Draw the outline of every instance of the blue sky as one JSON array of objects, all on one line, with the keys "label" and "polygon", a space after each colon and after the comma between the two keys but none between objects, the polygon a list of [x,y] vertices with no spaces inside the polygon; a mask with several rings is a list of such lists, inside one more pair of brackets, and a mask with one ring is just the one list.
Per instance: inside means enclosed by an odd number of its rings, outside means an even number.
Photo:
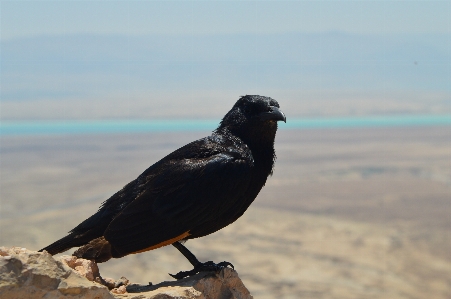
[{"label": "blue sky", "polygon": [[451,1],[446,1],[1,1],[1,40],[21,37],[83,33],[136,35],[157,34],[220,34],[259,33],[259,34],[292,32],[313,33],[334,31],[359,34],[434,33],[451,33]]},{"label": "blue sky", "polygon": [[[218,117],[242,94],[261,94],[271,96],[284,103],[294,115],[406,113],[448,113],[451,107],[451,1],[0,1],[1,21],[1,119],[91,118],[116,118]],[[192,110],[208,102],[211,108]]]}]

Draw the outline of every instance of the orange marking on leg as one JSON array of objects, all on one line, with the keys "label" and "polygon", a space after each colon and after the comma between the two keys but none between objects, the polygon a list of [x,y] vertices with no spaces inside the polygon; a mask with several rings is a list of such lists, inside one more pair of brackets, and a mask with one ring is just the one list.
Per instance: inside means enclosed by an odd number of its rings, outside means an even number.
[{"label": "orange marking on leg", "polygon": [[176,237],[162,242],[147,248],[131,253],[133,254],[140,253],[151,250],[159,248],[164,246],[169,245],[175,242],[183,239],[190,235],[189,231],[186,232]]}]

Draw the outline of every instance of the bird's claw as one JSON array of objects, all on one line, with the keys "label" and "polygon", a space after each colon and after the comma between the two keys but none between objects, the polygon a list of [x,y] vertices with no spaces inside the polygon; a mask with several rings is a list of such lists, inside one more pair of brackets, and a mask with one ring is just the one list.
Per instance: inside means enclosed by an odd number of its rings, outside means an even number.
[{"label": "bird's claw", "polygon": [[225,268],[229,266],[233,269],[234,269],[233,263],[232,265],[230,262],[224,261],[219,263],[216,265],[220,267],[220,269]]},{"label": "bird's claw", "polygon": [[218,272],[224,268],[228,267],[229,266],[233,269],[234,269],[234,265],[229,262],[224,261],[217,264],[211,261],[207,261],[209,262],[201,263],[197,264],[192,270],[188,271],[181,271],[174,275],[172,274],[168,274],[172,277],[178,280],[182,279],[186,277],[194,275],[201,272],[209,272],[211,271]]}]

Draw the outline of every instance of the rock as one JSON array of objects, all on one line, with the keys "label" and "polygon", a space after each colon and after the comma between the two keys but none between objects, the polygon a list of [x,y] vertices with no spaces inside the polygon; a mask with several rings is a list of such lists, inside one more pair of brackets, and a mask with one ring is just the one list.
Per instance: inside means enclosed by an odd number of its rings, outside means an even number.
[{"label": "rock", "polygon": [[127,292],[126,287],[127,286],[123,285],[117,288],[112,289],[111,292],[111,293],[116,294],[125,294]]},{"label": "rock", "polygon": [[90,281],[94,281],[96,277],[100,277],[98,265],[93,261],[88,260],[84,259],[80,259],[74,256],[72,256],[64,255],[59,258],[59,260],[68,266],[73,269],[79,274],[84,277],[85,277]]},{"label": "rock", "polygon": [[198,274],[178,281],[164,282],[156,285],[148,286],[137,286],[131,285],[127,286],[128,294],[117,295],[117,298],[132,299],[172,299],[170,298],[203,299],[217,298],[224,299],[249,299],[253,298],[238,276],[235,270],[228,268],[224,268],[219,273],[209,272],[203,272]]},{"label": "rock", "polygon": [[[105,298],[140,299],[201,299],[205,298],[236,299],[248,299],[253,298],[238,276],[237,272],[229,268],[225,268],[218,273],[210,272],[205,272],[177,281],[163,282],[156,285],[146,285],[130,284],[128,280],[123,277],[117,281],[107,278],[101,278],[97,266],[94,262],[70,256],[63,256],[56,259],[46,252],[37,252],[18,247],[8,248],[0,246],[0,299],[28,299],[40,298],[53,299],[66,298],[77,299],[86,298],[101,299]],[[95,281],[101,281],[112,288],[111,293],[107,287]]]},{"label": "rock", "polygon": [[10,248],[0,247],[0,298],[5,299],[11,299],[18,298],[23,299],[28,298],[32,299],[45,297],[50,299],[65,298],[69,297],[74,299],[83,298],[103,299],[104,298],[114,298],[106,287],[97,283],[90,281],[76,272],[65,263],[53,258],[48,252],[41,252],[31,251],[24,248],[16,247]]}]

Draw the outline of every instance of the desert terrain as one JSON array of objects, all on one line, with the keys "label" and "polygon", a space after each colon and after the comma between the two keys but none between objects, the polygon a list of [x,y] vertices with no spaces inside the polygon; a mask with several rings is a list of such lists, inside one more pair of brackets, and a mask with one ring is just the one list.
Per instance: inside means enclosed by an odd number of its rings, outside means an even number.
[{"label": "desert terrain", "polygon": [[[276,141],[277,160],[274,173],[256,200],[243,217],[228,227],[208,237],[189,241],[185,244],[200,260],[230,261],[255,298],[438,298],[451,298],[451,131],[449,127],[418,127],[287,130],[281,124]],[[62,237],[75,226],[95,212],[101,203],[163,156],[192,140],[206,136],[209,132],[172,133],[32,136],[1,137],[0,152],[0,246],[19,246],[37,250]],[[134,282],[155,283],[172,279],[168,274],[191,269],[190,265],[174,247],[168,247],[99,264],[102,275],[115,278],[125,276]]]}]

